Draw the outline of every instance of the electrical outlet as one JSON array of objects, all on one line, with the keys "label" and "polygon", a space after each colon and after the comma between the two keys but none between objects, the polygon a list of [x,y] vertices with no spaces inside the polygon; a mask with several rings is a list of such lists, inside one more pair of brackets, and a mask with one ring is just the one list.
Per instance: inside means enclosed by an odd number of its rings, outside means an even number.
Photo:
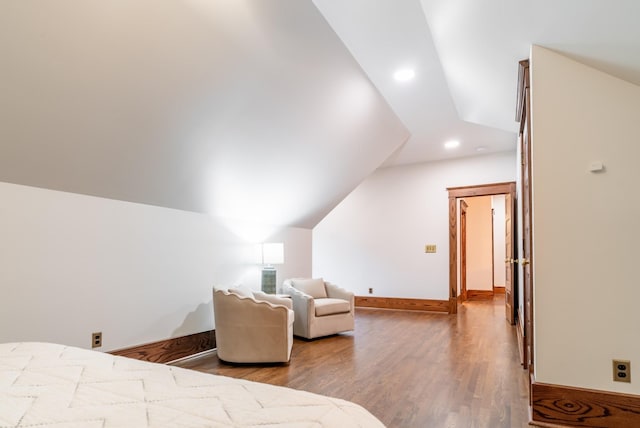
[{"label": "electrical outlet", "polygon": [[369,288],[368,291],[369,294],[373,294],[373,288]]},{"label": "electrical outlet", "polygon": [[631,383],[630,373],[631,375],[630,368],[630,361],[626,360],[613,360],[613,380],[619,382],[624,382]]},{"label": "electrical outlet", "polygon": [[92,333],[92,348],[101,347],[102,345],[102,332],[96,332]]},{"label": "electrical outlet", "polygon": [[434,244],[427,244],[429,245],[425,245],[425,253],[436,253],[436,245]]}]

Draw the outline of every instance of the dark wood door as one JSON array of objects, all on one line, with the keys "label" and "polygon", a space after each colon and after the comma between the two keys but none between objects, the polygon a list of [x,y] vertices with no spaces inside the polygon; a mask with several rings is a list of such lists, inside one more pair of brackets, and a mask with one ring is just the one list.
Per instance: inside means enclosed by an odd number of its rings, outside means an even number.
[{"label": "dark wood door", "polygon": [[[526,352],[525,355],[525,367],[532,371],[533,367],[533,294],[532,271],[532,233],[531,226],[532,222],[531,213],[531,183],[530,158],[531,154],[528,116],[525,120],[522,142],[523,148],[522,186],[523,206],[523,256],[521,263],[523,267],[525,335]],[[528,96],[529,88],[525,96],[527,99],[526,108],[528,111]]]},{"label": "dark wood door", "polygon": [[529,64],[527,60],[520,62],[519,106],[520,122],[521,162],[521,184],[523,231],[522,241],[523,245],[523,256],[520,260],[523,274],[523,294],[524,303],[523,307],[524,331],[523,351],[524,355],[524,368],[529,370],[529,380],[533,372],[534,361],[533,352],[534,347],[533,276],[532,237],[531,158],[530,106]]},{"label": "dark wood door", "polygon": [[506,194],[505,197],[505,314],[507,322],[514,326],[516,320],[515,311],[516,305],[514,287],[514,271],[513,267],[514,251],[513,239],[514,233],[513,221],[514,205],[515,197],[510,194]]}]

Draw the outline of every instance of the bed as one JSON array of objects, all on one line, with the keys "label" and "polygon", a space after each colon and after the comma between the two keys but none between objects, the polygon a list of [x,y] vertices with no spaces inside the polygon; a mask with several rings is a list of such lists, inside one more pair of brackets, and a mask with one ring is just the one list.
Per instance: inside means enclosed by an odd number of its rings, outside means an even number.
[{"label": "bed", "polygon": [[171,366],[146,362],[73,347],[46,343],[25,342],[0,344],[0,427],[76,428],[149,427],[292,427],[383,427],[382,423],[362,407],[351,402],[288,388],[203,373]]}]

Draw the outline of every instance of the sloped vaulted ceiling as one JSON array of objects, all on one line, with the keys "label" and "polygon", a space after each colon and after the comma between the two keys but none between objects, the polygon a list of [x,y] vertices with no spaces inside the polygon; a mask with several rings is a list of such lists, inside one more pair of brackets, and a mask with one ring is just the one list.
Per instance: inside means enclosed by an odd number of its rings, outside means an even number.
[{"label": "sloped vaulted ceiling", "polygon": [[[383,166],[390,166],[506,151],[515,151],[517,142],[515,115],[518,61],[528,57],[532,43],[539,45],[636,84],[640,83],[640,2],[636,0],[620,0],[613,2],[598,0],[547,0],[525,1],[497,0],[312,0],[409,130],[412,137]],[[391,76],[396,69],[409,67],[415,71],[415,78],[408,82],[397,82]],[[455,139],[461,144],[454,150],[446,150],[444,142]]]},{"label": "sloped vaulted ceiling", "polygon": [[8,182],[276,224],[311,227],[408,139],[409,134],[311,2],[293,0],[248,1],[244,0],[116,0],[3,0],[0,9],[0,181]]}]

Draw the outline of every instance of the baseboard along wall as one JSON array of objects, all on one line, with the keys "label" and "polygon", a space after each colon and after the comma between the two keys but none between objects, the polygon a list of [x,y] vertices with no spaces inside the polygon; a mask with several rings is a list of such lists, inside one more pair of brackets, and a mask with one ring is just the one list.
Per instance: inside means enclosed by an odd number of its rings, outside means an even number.
[{"label": "baseboard along wall", "polygon": [[468,288],[467,293],[467,298],[468,300],[477,299],[484,299],[488,300],[492,299],[494,295],[494,291],[492,290],[469,290]]},{"label": "baseboard along wall", "polygon": [[586,427],[606,427],[625,428],[640,427],[640,396],[634,395],[556,385],[533,382],[531,386],[531,415],[533,424],[539,423],[543,426]]},{"label": "baseboard along wall", "polygon": [[151,343],[108,352],[111,354],[128,357],[145,361],[160,363],[166,363],[216,348],[215,330],[207,331]]},{"label": "baseboard along wall", "polygon": [[449,300],[412,299],[408,298],[377,297],[366,296],[355,296],[355,307],[364,307],[386,309],[415,310],[449,313]]}]

